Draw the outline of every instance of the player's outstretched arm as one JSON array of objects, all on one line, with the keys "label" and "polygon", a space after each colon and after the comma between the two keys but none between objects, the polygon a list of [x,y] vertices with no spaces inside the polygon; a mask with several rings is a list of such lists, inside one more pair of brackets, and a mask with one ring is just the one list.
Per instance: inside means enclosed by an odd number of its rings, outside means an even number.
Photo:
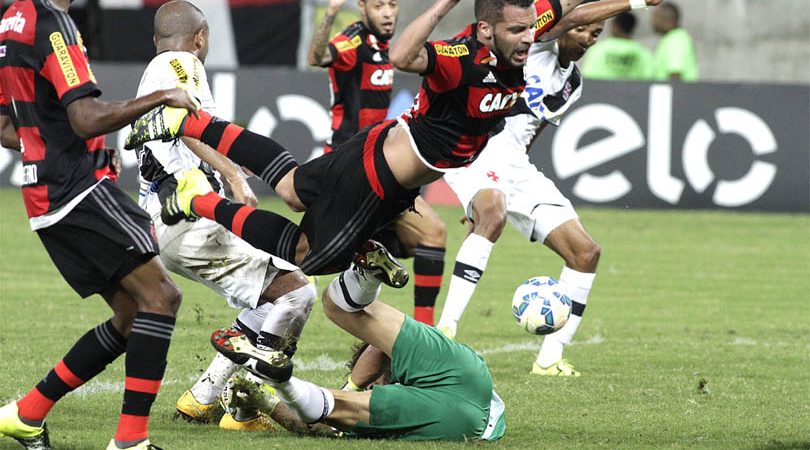
[{"label": "player's outstretched arm", "polygon": [[425,12],[416,19],[401,33],[400,37],[390,50],[389,55],[390,62],[398,69],[406,72],[423,73],[428,67],[428,57],[424,45],[431,33],[446,14],[457,4],[460,0],[436,0],[434,4]]},{"label": "player's outstretched arm", "polygon": [[16,150],[20,150],[21,149],[19,140],[14,127],[9,116],[4,115],[0,115],[0,144],[5,148]]},{"label": "player's outstretched arm", "polygon": [[119,102],[106,102],[91,96],[82,97],[70,103],[67,108],[68,118],[75,133],[82,139],[87,139],[115,131],[132,122],[152,109],[163,104],[168,106],[186,109],[194,114],[199,110],[200,104],[187,90],[180,88],[175,88],[156,92],[135,99]]},{"label": "player's outstretched arm", "polygon": [[308,50],[307,59],[308,63],[312,66],[327,66],[332,63],[333,59],[332,54],[327,50],[327,46],[329,39],[329,34],[336,16],[346,0],[329,0],[325,16],[318,26],[314,34]]},{"label": "player's outstretched arm", "polygon": [[551,41],[558,38],[566,32],[577,27],[587,25],[605,20],[635,8],[650,6],[658,6],[664,0],[600,0],[602,1],[593,2],[578,6],[574,8],[569,13],[564,15],[554,27],[540,37],[540,41],[545,42]]}]

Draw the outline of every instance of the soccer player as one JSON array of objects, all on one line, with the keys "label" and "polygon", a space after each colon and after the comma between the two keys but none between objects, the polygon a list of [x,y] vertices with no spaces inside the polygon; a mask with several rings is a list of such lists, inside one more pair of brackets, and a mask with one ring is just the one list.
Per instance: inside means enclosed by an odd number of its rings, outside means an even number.
[{"label": "soccer player", "polygon": [[[485,269],[493,246],[508,221],[531,241],[541,241],[566,261],[559,279],[573,302],[571,317],[561,330],[546,337],[531,373],[545,375],[580,376],[578,372],[562,358],[563,346],[570,343],[581,320],[593,281],[601,249],[582,225],[569,200],[530,162],[526,152],[538,133],[549,123],[559,125],[560,118],[581,95],[582,78],[574,62],[580,59],[601,33],[604,19],[630,9],[659,4],[660,0],[635,1],[621,0],[602,0],[579,6],[568,17],[576,15],[583,24],[561,35],[558,42],[542,42],[547,36],[538,36],[538,42],[532,45],[526,69],[527,88],[505,123],[505,129],[490,140],[481,158],[469,167],[446,175],[445,179],[461,201],[473,228],[458,252],[455,269],[438,327],[451,338],[455,336],[458,323]],[[564,24],[557,24],[552,32],[565,28]]]},{"label": "soccer player", "polygon": [[181,294],[158,258],[158,248],[151,235],[149,217],[130,197],[117,188],[102,135],[120,128],[162,103],[195,113],[200,104],[183,89],[174,88],[125,102],[105,102],[96,98],[101,94],[91,71],[75,24],[67,13],[70,0],[22,0],[11,3],[0,22],[0,82],[5,99],[0,114],[9,116],[14,126],[22,154],[24,177],[22,192],[30,224],[67,283],[83,298],[99,293],[114,312],[112,318],[87,331],[39,383],[23,397],[0,408],[0,434],[14,438],[30,449],[50,448],[45,418],[57,401],[104,370],[108,364],[126,352],[123,402],[118,429],[108,448],[150,449],[148,418],[163,376]]},{"label": "soccer player", "polygon": [[[169,143],[151,142],[139,150],[139,165],[141,176],[140,206],[146,210],[153,220],[163,262],[171,271],[207,286],[226,299],[231,306],[243,309],[235,323],[256,339],[258,345],[280,350],[292,356],[298,339],[314,303],[316,292],[300,270],[289,263],[254,248],[215,222],[206,219],[167,226],[160,217],[161,203],[176,187],[175,174],[181,174],[185,170],[200,167],[207,173],[212,189],[223,195],[221,177],[227,179],[238,199],[255,205],[256,199],[236,166],[225,157],[196,140],[183,138]],[[214,115],[215,107],[203,64],[208,53],[209,31],[206,19],[197,7],[183,0],[175,0],[160,6],[154,18],[154,39],[157,55],[148,65],[138,88],[138,96],[144,96],[161,89],[183,85],[200,100],[203,110]],[[185,392],[176,403],[177,410],[188,419],[204,422],[211,420],[219,408],[218,396],[226,382],[239,368],[226,358],[218,354],[193,387]],[[271,425],[263,416],[247,415],[237,409],[235,414],[225,413],[219,423],[221,428],[241,430],[266,430]]]},{"label": "soccer player", "polygon": [[439,0],[411,24],[391,50],[391,61],[400,69],[425,75],[415,106],[396,121],[386,121],[358,133],[338,150],[297,167],[291,155],[272,140],[200,112],[199,119],[177,109],[159,108],[137,121],[127,139],[129,147],[151,140],[182,135],[197,138],[254,172],[260,174],[293,210],[307,210],[300,228],[281,216],[227,201],[213,192],[198,170],[179,180],[174,202],[168,202],[170,216],[199,216],[214,219],[255,246],[294,262],[307,274],[341,273],[323,294],[348,311],[356,311],[375,299],[382,283],[401,288],[407,281],[407,272],[380,244],[366,241],[378,229],[411,206],[420,186],[440,178],[445,170],[472,163],[488,139],[488,132],[505,116],[524,88],[523,69],[533,37],[536,14],[531,0],[479,0],[474,3],[477,21],[466,34],[447,41],[424,43],[440,19],[458,2],[451,0]]},{"label": "soccer player", "polygon": [[[308,62],[314,66],[327,67],[332,93],[332,137],[325,149],[326,153],[336,149],[360,130],[384,120],[389,108],[394,72],[388,56],[389,41],[393,35],[398,15],[398,0],[358,0],[361,20],[350,25],[327,43],[328,37],[335,17],[346,0],[330,0],[323,20],[319,25],[309,47]],[[414,211],[406,211],[374,236],[396,257],[414,257],[414,319],[433,326],[435,303],[442,281],[446,240],[446,227],[440,218],[421,197],[416,197]]]},{"label": "soccer player", "polygon": [[266,413],[285,418],[279,423],[294,431],[306,430],[306,426],[322,422],[355,437],[413,440],[482,440],[493,441],[501,438],[505,431],[504,404],[493,389],[493,382],[485,361],[470,348],[446,338],[437,329],[418,322],[382,302],[375,302],[359,312],[349,312],[325,297],[323,306],[327,317],[350,334],[379,349],[390,358],[390,384],[378,385],[368,392],[350,392],[327,389],[292,376],[292,361],[280,351],[259,355],[245,337],[228,330],[219,330],[212,335],[212,343],[221,352],[232,358],[258,358],[268,362],[257,371],[276,391],[283,405],[295,412],[300,420],[278,407]]}]

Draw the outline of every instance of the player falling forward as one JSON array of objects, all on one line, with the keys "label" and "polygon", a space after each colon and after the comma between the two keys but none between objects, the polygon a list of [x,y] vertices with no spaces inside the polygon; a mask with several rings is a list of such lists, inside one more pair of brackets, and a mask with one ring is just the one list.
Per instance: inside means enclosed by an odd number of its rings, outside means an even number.
[{"label": "player falling forward", "polygon": [[[414,440],[498,440],[505,432],[504,412],[505,406],[493,389],[493,382],[485,361],[470,348],[448,339],[434,328],[418,322],[382,302],[374,302],[358,312],[349,312],[325,296],[323,306],[327,317],[350,334],[379,349],[390,358],[391,384],[379,385],[369,392],[348,392],[326,389],[291,376],[293,369],[291,359],[280,353],[258,355],[244,336],[238,335],[229,330],[219,330],[212,335],[212,342],[219,351],[233,359],[258,358],[268,362],[257,371],[273,387],[284,405],[296,413],[299,419],[278,407],[266,412],[276,417],[281,416],[280,423],[292,431],[303,431],[320,421],[356,437]],[[322,428],[313,430],[322,434]]]},{"label": "player falling forward", "polygon": [[[536,14],[530,0],[479,0],[475,2],[476,21],[470,33],[448,41],[424,43],[440,19],[456,5],[455,0],[439,0],[408,27],[390,53],[393,64],[402,70],[425,74],[416,105],[397,121],[383,122],[352,137],[338,152],[332,152],[297,168],[291,155],[269,138],[260,136],[201,112],[199,119],[176,109],[159,108],[137,122],[128,138],[128,146],[181,134],[199,139],[255,173],[259,173],[294,210],[307,210],[300,227],[276,214],[232,203],[213,193],[198,170],[179,180],[175,208],[181,215],[213,218],[253,245],[296,262],[308,275],[342,271],[324,293],[324,301],[332,301],[347,311],[357,311],[376,299],[382,282],[400,288],[408,278],[404,268],[379,244],[361,248],[371,234],[411,205],[420,186],[440,178],[445,168],[461,167],[473,161],[487,140],[489,131],[505,116],[524,88],[522,67],[528,55]],[[244,363],[253,369],[263,361],[251,358]],[[354,266],[346,270],[359,248],[360,254]]]},{"label": "player falling forward", "polygon": [[[229,181],[237,198],[255,202],[252,192],[236,167],[226,158],[198,141],[187,137],[169,143],[151,142],[138,151],[141,180],[140,205],[152,216],[161,253],[160,258],[171,271],[207,286],[226,299],[232,307],[243,309],[235,323],[260,346],[280,350],[291,356],[295,353],[296,344],[314,302],[316,291],[297,268],[289,263],[252,247],[218,224],[205,219],[168,226],[160,219],[161,200],[167,198],[177,185],[173,176],[191,168],[203,167],[213,189],[222,195],[221,173]],[[215,107],[203,65],[208,51],[208,24],[202,12],[192,4],[182,0],[177,0],[161,5],[154,18],[156,56],[147,67],[138,89],[139,97],[167,87],[183,85],[199,99],[204,111],[215,114]],[[212,420],[219,409],[218,397],[224,385],[239,367],[218,353],[207,369],[193,387],[185,392],[176,403],[177,410],[188,419],[205,422]],[[234,414],[226,413],[219,422],[221,428],[242,430],[266,430],[270,425],[265,417],[245,414],[238,408]]]},{"label": "player falling forward", "polygon": [[[324,152],[336,150],[360,130],[384,120],[389,110],[394,72],[388,56],[389,41],[393,35],[398,15],[398,0],[358,0],[361,20],[350,25],[327,43],[328,36],[335,17],[346,0],[330,0],[324,18],[314,35],[309,49],[308,58],[309,65],[327,67],[332,93],[332,137]],[[406,211],[374,236],[397,258],[414,257],[414,319],[433,326],[435,302],[442,282],[447,229],[441,219],[421,197],[416,197],[414,211]]]},{"label": "player falling forward", "polygon": [[621,0],[602,0],[578,7],[551,30],[553,35],[571,25],[570,17],[574,17],[580,24],[560,37],[558,42],[538,42],[532,45],[526,69],[527,87],[511,116],[507,118],[504,130],[491,139],[479,160],[467,168],[447,175],[445,179],[464,205],[472,229],[459,250],[453,277],[438,326],[448,336],[455,337],[457,325],[485,268],[494,243],[499,237],[507,220],[531,241],[541,241],[566,261],[559,279],[573,301],[571,317],[561,330],[545,337],[531,373],[542,375],[580,376],[578,372],[562,358],[563,346],[570,343],[581,321],[601,251],[600,247],[584,228],[570,202],[530,161],[526,152],[538,133],[549,123],[558,125],[561,117],[581,95],[582,78],[575,64],[601,33],[604,19],[636,7],[659,4],[660,0],[635,1]]},{"label": "player falling forward", "polygon": [[4,145],[21,149],[24,174],[22,193],[30,224],[67,283],[83,298],[99,293],[113,310],[113,317],[85,333],[54,368],[23,397],[0,408],[0,434],[13,438],[29,449],[50,449],[45,417],[57,401],[104,370],[107,365],[126,352],[123,403],[116,433],[108,448],[151,449],[147,422],[166,367],[166,357],[182,295],[157,257],[158,248],[150,233],[151,223],[147,214],[115,185],[110,154],[104,148],[104,134],[117,130],[160,104],[196,111],[200,105],[183,89],[162,90],[134,100],[110,103],[98,100],[99,91],[73,20],[68,16],[69,0],[24,0],[11,3],[0,23],[0,91],[4,92],[0,115],[11,117],[18,141],[4,132]]}]

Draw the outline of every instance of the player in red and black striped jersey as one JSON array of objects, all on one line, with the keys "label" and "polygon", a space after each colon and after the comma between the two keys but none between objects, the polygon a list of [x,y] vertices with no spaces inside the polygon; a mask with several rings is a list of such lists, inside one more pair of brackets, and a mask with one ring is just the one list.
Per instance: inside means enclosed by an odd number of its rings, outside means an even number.
[{"label": "player in red and black striped jersey", "polygon": [[[324,148],[326,154],[339,146],[362,129],[382,121],[386,117],[390,103],[393,75],[393,68],[388,59],[388,41],[393,35],[398,14],[398,0],[359,0],[358,5],[362,19],[351,25],[327,42],[328,36],[335,17],[346,0],[329,0],[326,13],[314,35],[309,49],[308,60],[311,65],[327,67],[332,91],[332,142]],[[406,212],[375,235],[396,257],[414,257],[414,319],[433,325],[435,303],[442,281],[446,240],[446,228],[441,219],[422,198],[415,199],[415,211]]]},{"label": "player in red and black striped jersey", "polygon": [[[330,285],[323,296],[348,312],[358,311],[377,298],[381,282],[400,288],[408,280],[403,267],[379,247],[365,242],[373,233],[412,205],[420,187],[443,176],[438,166],[457,167],[473,160],[486,140],[485,135],[508,111],[508,106],[523,90],[522,68],[534,37],[535,10],[532,0],[477,0],[475,34],[452,42],[424,43],[441,18],[453,8],[458,0],[439,0],[409,26],[390,51],[391,63],[400,69],[423,74],[428,89],[445,92],[453,102],[422,94],[434,104],[418,103],[407,120],[385,121],[357,134],[339,149],[296,168],[287,162],[289,153],[274,141],[201,112],[197,118],[171,108],[159,108],[137,121],[127,139],[127,149],[151,140],[175,137],[179,134],[196,138],[256,173],[268,173],[267,181],[294,211],[306,211],[300,227],[277,214],[233,203],[205,190],[208,185],[199,181],[199,171],[179,180],[179,187],[166,211],[168,216],[206,217],[218,222],[255,246],[297,263],[306,274],[342,273]],[[460,126],[449,131],[435,120],[439,116]]]},{"label": "player in red and black striped jersey", "polygon": [[126,351],[126,375],[124,401],[117,433],[109,448],[149,448],[147,419],[162,377],[181,294],[156,256],[158,249],[150,232],[151,221],[135,202],[116,187],[102,135],[117,130],[158,105],[166,104],[196,112],[200,105],[183,89],[173,89],[130,101],[110,103],[97,100],[101,93],[90,69],[80,35],[67,12],[70,0],[22,0],[11,3],[0,23],[0,84],[3,93],[0,114],[12,123],[17,135],[3,138],[21,151],[24,171],[23,197],[30,223],[65,280],[83,297],[100,293],[113,310],[113,317],[84,334],[61,360],[25,397],[0,408],[0,435],[15,438],[28,448],[50,448],[44,419],[54,404],[65,395],[102,371],[107,365]]},{"label": "player in red and black striped jersey", "polygon": [[334,19],[345,0],[330,0],[324,18],[313,37],[308,54],[308,61],[310,65],[328,68],[332,99],[331,113],[332,117],[332,138],[323,151],[328,153],[349,139],[361,129],[384,120],[390,104],[394,73],[388,57],[389,41],[393,35],[398,13],[397,0],[359,0],[358,4],[362,19],[352,24],[327,42]]}]

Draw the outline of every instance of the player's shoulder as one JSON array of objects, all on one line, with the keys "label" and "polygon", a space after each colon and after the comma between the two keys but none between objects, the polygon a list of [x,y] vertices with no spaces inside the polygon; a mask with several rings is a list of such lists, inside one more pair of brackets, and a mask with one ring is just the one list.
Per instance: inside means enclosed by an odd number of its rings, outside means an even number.
[{"label": "player's shoulder", "polygon": [[338,52],[342,52],[357,49],[364,41],[364,37],[367,31],[363,23],[358,21],[359,22],[352,23],[334,37],[330,42],[335,47]]},{"label": "player's shoulder", "polygon": [[46,0],[32,0],[32,5],[36,11],[36,28],[38,33],[46,35],[50,39],[55,40],[59,39],[52,33],[59,32],[64,40],[69,44],[73,44],[77,43],[78,37],[78,31],[72,19],[68,13],[57,8],[50,2]]},{"label": "player's shoulder", "polygon": [[430,44],[438,55],[452,57],[463,57],[475,54],[478,48],[478,42],[469,26],[464,30],[451,38],[431,42]]}]

